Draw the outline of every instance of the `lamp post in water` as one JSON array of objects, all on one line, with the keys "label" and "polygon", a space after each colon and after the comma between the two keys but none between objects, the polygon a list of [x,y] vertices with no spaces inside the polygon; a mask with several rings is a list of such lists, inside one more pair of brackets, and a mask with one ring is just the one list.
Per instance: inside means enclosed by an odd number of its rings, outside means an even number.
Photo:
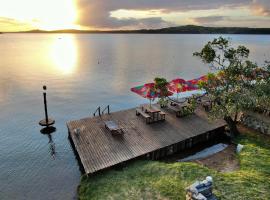
[{"label": "lamp post in water", "polygon": [[50,153],[53,158],[55,158],[56,151],[55,150],[55,143],[53,141],[51,134],[56,131],[56,128],[53,126],[52,126],[55,122],[55,120],[51,118],[48,117],[47,103],[46,92],[47,88],[44,84],[43,89],[44,90],[43,93],[44,107],[45,115],[45,119],[41,120],[39,123],[39,125],[45,127],[40,130],[41,133],[47,135],[49,139],[50,149]]},{"label": "lamp post in water", "polygon": [[43,93],[44,102],[45,116],[46,124],[48,124],[48,117],[47,106],[46,91],[47,88],[44,84],[43,88],[44,92]]},{"label": "lamp post in water", "polygon": [[44,105],[45,115],[45,119],[42,120],[38,123],[42,126],[48,127],[47,128],[55,123],[55,120],[48,117],[47,104],[46,92],[47,88],[44,84],[43,88],[44,92],[43,93]]}]

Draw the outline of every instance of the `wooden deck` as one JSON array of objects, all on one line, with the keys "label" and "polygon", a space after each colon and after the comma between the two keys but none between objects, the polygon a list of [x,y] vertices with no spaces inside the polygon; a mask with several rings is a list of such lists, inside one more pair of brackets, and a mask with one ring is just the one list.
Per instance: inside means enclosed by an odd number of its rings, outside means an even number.
[{"label": "wooden deck", "polygon": [[[220,120],[210,123],[207,119],[203,109],[197,109],[194,115],[182,118],[177,118],[174,112],[162,109],[162,111],[166,113],[166,120],[162,122],[150,124],[146,124],[144,119],[140,116],[135,116],[135,108],[112,113],[109,115],[103,115],[102,118],[98,117],[94,117],[68,122],[67,124],[71,141],[72,142],[82,164],[86,174],[92,173],[147,154],[169,146],[217,129],[225,126],[224,120]],[[118,136],[113,136],[105,127],[103,120],[113,120],[118,123],[125,133],[124,135]],[[80,133],[76,135],[74,129],[79,129]]]}]

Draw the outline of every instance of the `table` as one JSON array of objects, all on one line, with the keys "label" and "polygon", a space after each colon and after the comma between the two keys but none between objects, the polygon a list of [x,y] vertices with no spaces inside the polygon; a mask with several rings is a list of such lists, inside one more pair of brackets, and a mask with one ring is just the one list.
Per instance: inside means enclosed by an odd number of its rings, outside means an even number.
[{"label": "table", "polygon": [[154,122],[164,120],[164,119],[165,118],[160,116],[161,110],[156,107],[152,106],[151,106],[148,104],[145,104],[141,105],[142,110],[147,113],[151,116],[151,121]]},{"label": "table", "polygon": [[169,101],[170,103],[168,107],[169,109],[173,110],[176,114],[177,117],[181,117],[183,114],[181,113],[184,113],[184,109],[185,109],[189,107],[189,103],[185,101],[185,102],[180,103],[169,100],[171,101]]}]

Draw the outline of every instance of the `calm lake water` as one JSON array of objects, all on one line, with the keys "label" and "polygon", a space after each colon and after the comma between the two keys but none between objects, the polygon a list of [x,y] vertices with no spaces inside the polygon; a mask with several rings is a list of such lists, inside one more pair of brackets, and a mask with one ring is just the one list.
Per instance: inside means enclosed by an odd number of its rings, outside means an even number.
[{"label": "calm lake water", "polygon": [[[188,79],[197,77],[208,72],[209,68],[192,56],[193,52],[200,49],[208,41],[212,39],[218,35],[148,35],[132,34],[128,35],[94,34],[1,34],[0,39],[0,51],[1,55],[0,64],[0,199],[75,199],[77,186],[80,180],[80,172],[76,159],[69,142],[66,121],[91,116],[94,110],[99,106],[105,106],[110,104],[113,111],[133,107],[147,100],[141,98],[130,92],[131,87],[151,81],[155,76],[164,76],[169,80],[173,78],[180,77]],[[248,35],[225,35],[231,38],[234,44],[242,44],[251,49],[251,59],[261,62],[270,57],[270,36]],[[56,125],[57,131],[49,137],[40,133],[40,127],[37,122],[44,117],[43,108],[42,89],[43,83],[48,86],[49,115],[56,119]]]}]

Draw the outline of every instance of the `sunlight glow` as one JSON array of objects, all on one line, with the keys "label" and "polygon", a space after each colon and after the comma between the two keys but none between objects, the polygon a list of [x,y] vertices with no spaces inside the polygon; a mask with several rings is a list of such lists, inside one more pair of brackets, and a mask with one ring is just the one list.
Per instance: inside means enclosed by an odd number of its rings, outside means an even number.
[{"label": "sunlight glow", "polygon": [[75,22],[77,17],[77,13],[75,4],[75,0],[20,0],[22,1],[16,0],[0,0],[0,9],[1,17],[11,18],[20,21],[31,24],[35,27],[39,29],[52,30],[56,29],[60,29],[75,28]]},{"label": "sunlight glow", "polygon": [[47,0],[46,1],[48,4],[45,5],[52,5],[53,7],[52,9],[48,8],[49,12],[44,14],[45,15],[40,15],[37,21],[38,25],[40,29],[48,30],[63,29],[69,29],[77,27],[74,25],[76,18],[76,12],[74,4],[75,3],[71,0],[50,0],[52,3],[49,4]]},{"label": "sunlight glow", "polygon": [[74,36],[70,35],[62,35],[55,39],[55,40],[52,46],[51,57],[51,58],[56,69],[58,70],[64,74],[69,74],[73,73],[76,68],[77,60],[77,45],[75,41]]}]

